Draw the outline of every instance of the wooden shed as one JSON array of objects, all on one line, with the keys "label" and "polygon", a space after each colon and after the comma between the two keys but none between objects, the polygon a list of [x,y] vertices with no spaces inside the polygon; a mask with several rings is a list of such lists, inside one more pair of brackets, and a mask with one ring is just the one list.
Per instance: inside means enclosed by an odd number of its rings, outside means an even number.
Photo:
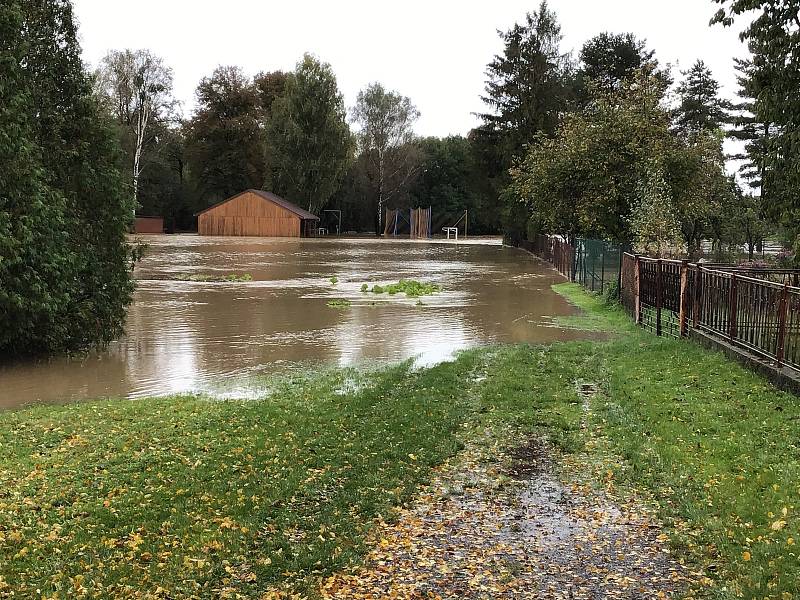
[{"label": "wooden shed", "polygon": [[319,218],[315,215],[270,192],[259,190],[249,189],[197,213],[198,221],[198,231],[200,235],[221,236],[305,237],[316,231]]},{"label": "wooden shed", "polygon": [[134,224],[134,233],[141,234],[160,234],[164,232],[164,221],[163,217],[155,216],[136,216]]}]

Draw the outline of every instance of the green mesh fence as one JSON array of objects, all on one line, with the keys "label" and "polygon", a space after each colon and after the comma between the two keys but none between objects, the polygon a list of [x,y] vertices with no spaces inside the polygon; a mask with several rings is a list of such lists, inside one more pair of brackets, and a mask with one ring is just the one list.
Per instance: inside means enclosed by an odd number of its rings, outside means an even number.
[{"label": "green mesh fence", "polygon": [[624,246],[601,240],[578,238],[576,242],[576,247],[574,267],[574,280],[580,283],[586,288],[592,291],[604,293],[609,286],[618,286],[623,253],[627,250]]}]

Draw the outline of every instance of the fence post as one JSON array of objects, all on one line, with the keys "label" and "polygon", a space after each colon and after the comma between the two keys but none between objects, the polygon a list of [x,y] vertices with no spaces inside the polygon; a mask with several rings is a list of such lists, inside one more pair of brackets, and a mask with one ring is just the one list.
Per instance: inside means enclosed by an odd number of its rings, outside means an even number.
[{"label": "fence post", "polygon": [[679,322],[679,331],[681,337],[686,337],[688,332],[687,316],[688,302],[688,261],[684,260],[681,264],[680,279],[680,299]]},{"label": "fence post", "polygon": [[639,254],[635,254],[634,257],[634,320],[636,324],[640,324],[641,320],[641,307],[640,284],[640,276],[641,262]]},{"label": "fence post", "polygon": [[732,273],[731,276],[729,294],[729,312],[728,316],[729,334],[729,338],[733,341],[737,337],[738,331],[737,323],[738,285],[737,277],[736,273]]},{"label": "fence post", "polygon": [[605,255],[606,245],[604,241],[601,252],[601,281],[600,285],[601,289],[601,294],[604,293],[604,280],[605,268],[604,270],[605,264]]},{"label": "fence post", "polygon": [[657,266],[656,289],[656,336],[662,336],[662,317],[663,295],[663,266],[662,259],[657,259]]},{"label": "fence post", "polygon": [[788,309],[788,283],[785,283],[780,297],[778,313],[778,330],[777,341],[776,358],[777,366],[780,368],[784,358],[784,350],[786,329],[786,325]]},{"label": "fence post", "polygon": [[702,272],[699,264],[695,264],[694,267],[695,272],[693,302],[693,327],[698,329],[700,314],[700,300],[702,280]]},{"label": "fence post", "polygon": [[570,261],[570,280],[574,283],[576,280],[577,262],[577,239],[575,245],[570,245],[570,254],[571,252]]}]

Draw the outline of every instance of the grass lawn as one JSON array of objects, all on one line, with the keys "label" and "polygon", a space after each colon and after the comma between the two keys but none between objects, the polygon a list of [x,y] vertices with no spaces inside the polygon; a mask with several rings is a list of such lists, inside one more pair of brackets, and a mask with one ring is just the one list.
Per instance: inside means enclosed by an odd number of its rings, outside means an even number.
[{"label": "grass lawn", "polygon": [[[259,597],[276,587],[313,595],[320,577],[359,562],[376,516],[390,517],[392,507],[409,499],[435,466],[454,453],[474,423],[510,423],[520,430],[544,430],[567,456],[578,457],[601,485],[614,484],[622,493],[640,492],[657,504],[681,556],[703,567],[709,578],[692,596],[716,598],[800,598],[800,566],[794,544],[800,537],[800,403],[724,357],[684,341],[658,339],[635,329],[623,314],[567,284],[557,289],[587,310],[586,325],[615,332],[607,341],[480,349],[462,354],[456,361],[420,371],[405,364],[376,371],[331,370],[279,382],[270,397],[257,401],[217,401],[189,398],[91,402],[4,412],[0,430],[0,598],[81,597]],[[576,381],[599,384],[587,416],[575,390]]]}]

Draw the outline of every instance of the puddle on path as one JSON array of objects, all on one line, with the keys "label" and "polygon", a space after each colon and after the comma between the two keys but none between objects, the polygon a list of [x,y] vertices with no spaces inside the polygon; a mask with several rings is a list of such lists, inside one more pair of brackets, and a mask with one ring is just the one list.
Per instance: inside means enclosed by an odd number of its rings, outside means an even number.
[{"label": "puddle on path", "polygon": [[563,484],[553,473],[549,450],[539,439],[531,440],[512,454],[511,466],[501,464],[502,449],[490,438],[471,443],[455,461],[439,470],[431,486],[409,508],[401,510],[396,524],[383,524],[363,568],[335,575],[324,582],[321,593],[327,599],[362,598],[433,598],[628,599],[670,598],[689,583],[690,573],[670,556],[665,535],[660,534],[658,523],[640,507],[619,505],[597,490]]}]

